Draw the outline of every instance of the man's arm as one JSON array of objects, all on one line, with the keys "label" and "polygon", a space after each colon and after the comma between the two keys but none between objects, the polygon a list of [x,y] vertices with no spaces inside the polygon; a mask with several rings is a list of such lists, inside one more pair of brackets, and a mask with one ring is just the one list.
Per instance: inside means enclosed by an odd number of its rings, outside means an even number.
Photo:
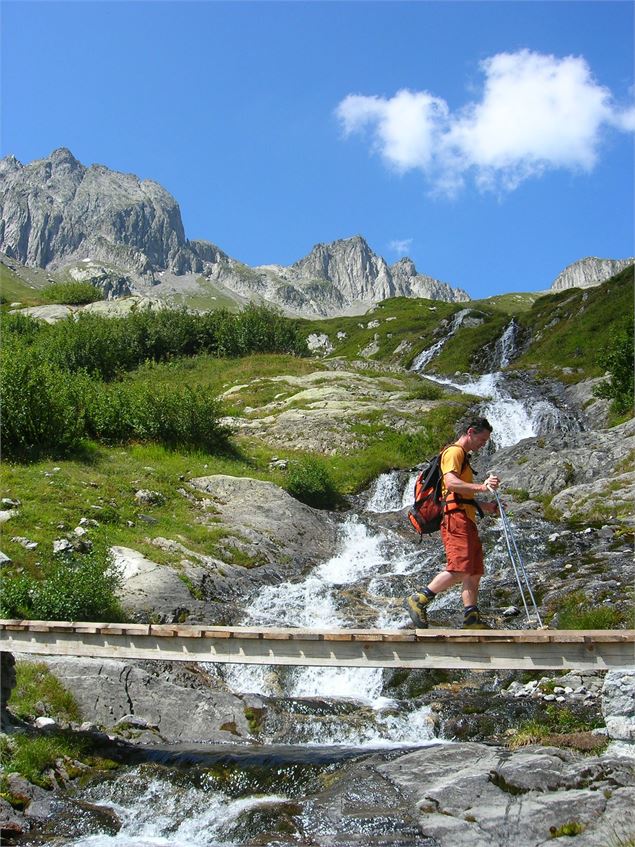
[{"label": "man's arm", "polygon": [[448,491],[461,495],[473,495],[477,493],[482,493],[490,489],[494,490],[498,488],[500,481],[498,477],[493,475],[488,476],[484,483],[468,483],[464,481],[454,472],[451,471],[444,474],[444,482]]}]

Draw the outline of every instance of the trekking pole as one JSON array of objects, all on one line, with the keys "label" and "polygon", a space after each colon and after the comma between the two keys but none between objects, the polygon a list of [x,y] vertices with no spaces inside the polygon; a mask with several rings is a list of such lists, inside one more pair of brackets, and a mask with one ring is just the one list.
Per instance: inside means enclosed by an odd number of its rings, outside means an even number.
[{"label": "trekking pole", "polygon": [[527,571],[515,539],[509,519],[504,509],[497,491],[488,486],[488,488],[494,495],[496,499],[498,507],[505,540],[509,556],[519,589],[520,594],[528,621],[531,625],[532,621],[525,595],[525,591],[522,583],[524,583],[531,601],[539,627],[542,629],[543,625]]}]

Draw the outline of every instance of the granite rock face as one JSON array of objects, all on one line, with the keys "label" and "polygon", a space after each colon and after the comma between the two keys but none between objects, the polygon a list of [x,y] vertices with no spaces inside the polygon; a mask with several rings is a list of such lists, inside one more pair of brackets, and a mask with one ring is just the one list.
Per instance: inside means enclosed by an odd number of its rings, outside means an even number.
[{"label": "granite rock face", "polygon": [[142,723],[158,732],[159,740],[174,742],[231,740],[240,735],[248,738],[249,730],[242,699],[226,690],[216,677],[209,677],[202,669],[187,663],[143,662],[128,663],[123,661],[88,658],[62,657],[47,657],[45,661],[51,671],[73,693],[82,714],[93,722],[110,729],[128,716],[134,716],[126,722],[132,725]]},{"label": "granite rock face", "polygon": [[557,291],[570,288],[586,288],[599,285],[635,262],[635,258],[631,257],[622,260],[604,259],[593,257],[586,257],[567,266],[552,283],[551,290]]},{"label": "granite rock face", "polygon": [[158,267],[183,272],[203,265],[186,241],[178,205],[172,196],[156,182],[117,172],[97,164],[85,167],[65,148],[59,148],[46,158],[23,165],[12,156],[0,161],[0,250],[26,265],[53,269],[81,260],[89,259],[109,263],[146,278]]}]

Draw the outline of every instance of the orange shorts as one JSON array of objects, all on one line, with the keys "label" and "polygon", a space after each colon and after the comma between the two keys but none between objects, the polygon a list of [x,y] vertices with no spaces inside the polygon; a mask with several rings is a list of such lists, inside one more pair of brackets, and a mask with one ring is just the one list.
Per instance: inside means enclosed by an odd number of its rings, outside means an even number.
[{"label": "orange shorts", "polygon": [[463,510],[456,510],[445,515],[441,529],[441,534],[446,553],[447,561],[446,570],[450,572],[464,573],[471,575],[480,575],[484,574],[483,551],[477,528],[474,522],[468,518]]}]

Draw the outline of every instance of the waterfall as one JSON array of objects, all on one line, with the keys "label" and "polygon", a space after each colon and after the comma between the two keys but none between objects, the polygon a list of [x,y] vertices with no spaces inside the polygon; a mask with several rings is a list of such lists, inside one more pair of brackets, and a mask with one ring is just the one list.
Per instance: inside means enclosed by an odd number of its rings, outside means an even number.
[{"label": "waterfall", "polygon": [[514,318],[507,326],[503,334],[497,341],[495,346],[496,368],[500,370],[508,366],[516,350],[516,339],[518,327]]},{"label": "waterfall", "polygon": [[391,472],[380,474],[373,483],[370,495],[365,507],[366,512],[381,513],[399,511],[412,505],[414,494],[414,489],[417,473],[410,473],[404,486],[403,472]]},{"label": "waterfall", "polygon": [[463,309],[456,313],[453,317],[451,325],[446,334],[442,337],[430,347],[420,353],[413,361],[410,370],[418,372],[422,372],[425,367],[438,353],[450,338],[456,333],[466,317],[469,313],[470,309]]},{"label": "waterfall", "polygon": [[581,426],[574,415],[562,411],[550,400],[537,396],[528,397],[521,400],[512,396],[505,374],[500,371],[483,375],[475,379],[467,377],[463,383],[426,374],[426,378],[481,398],[485,401],[479,405],[479,414],[487,418],[493,427],[491,442],[496,449],[512,446],[523,439],[558,431],[580,431]]}]

